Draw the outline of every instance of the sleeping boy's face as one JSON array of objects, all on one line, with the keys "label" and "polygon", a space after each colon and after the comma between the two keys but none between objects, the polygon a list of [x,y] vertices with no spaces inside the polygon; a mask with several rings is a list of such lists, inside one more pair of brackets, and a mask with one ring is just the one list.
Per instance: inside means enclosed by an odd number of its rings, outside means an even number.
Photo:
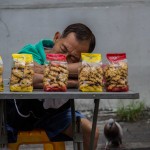
[{"label": "sleeping boy's face", "polygon": [[60,53],[66,55],[67,61],[69,63],[74,63],[79,62],[81,57],[81,53],[87,53],[89,49],[89,44],[90,42],[88,40],[80,41],[76,39],[75,33],[69,33],[67,37],[63,38],[58,38],[55,42],[54,47],[50,50],[45,50],[45,52],[56,53]]}]

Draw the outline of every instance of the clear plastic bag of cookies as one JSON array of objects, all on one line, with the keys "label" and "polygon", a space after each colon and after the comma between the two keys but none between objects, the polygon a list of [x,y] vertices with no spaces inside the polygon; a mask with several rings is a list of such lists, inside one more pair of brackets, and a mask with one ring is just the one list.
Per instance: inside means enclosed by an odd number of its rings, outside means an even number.
[{"label": "clear plastic bag of cookies", "polygon": [[81,55],[82,61],[82,65],[80,69],[79,70],[79,74],[78,78],[79,82],[79,90],[85,92],[102,92],[103,90],[103,75],[102,62],[102,58],[101,54],[82,53]]},{"label": "clear plastic bag of cookies", "polygon": [[33,90],[33,85],[34,67],[33,59],[31,54],[12,54],[13,62],[11,73],[10,82],[10,91],[23,92],[32,92]]},{"label": "clear plastic bag of cookies", "polygon": [[126,53],[113,53],[115,54],[110,53],[112,54],[108,54],[106,55],[108,62],[108,63],[104,68],[104,73],[105,83],[106,91],[113,92],[120,92],[127,91],[129,90],[128,81],[128,66],[127,62]]},{"label": "clear plastic bag of cookies", "polygon": [[0,58],[0,91],[3,91],[4,90],[3,77],[3,63],[1,55]]},{"label": "clear plastic bag of cookies", "polygon": [[43,83],[44,91],[50,92],[54,91],[52,92],[58,91],[63,92],[67,91],[67,84],[69,72],[68,69],[68,65],[66,60],[66,56],[62,54],[46,54],[46,60],[47,60],[45,64],[44,74]]}]

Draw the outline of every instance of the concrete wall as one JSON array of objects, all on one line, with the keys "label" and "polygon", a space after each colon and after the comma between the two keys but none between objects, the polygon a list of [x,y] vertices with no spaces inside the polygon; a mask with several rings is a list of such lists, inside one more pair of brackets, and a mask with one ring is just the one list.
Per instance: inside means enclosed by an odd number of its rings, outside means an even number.
[{"label": "concrete wall", "polygon": [[[87,24],[93,31],[96,35],[97,43],[95,50],[97,52],[102,53],[104,62],[106,53],[111,52],[126,52],[128,60],[129,66],[129,81],[130,89],[140,92],[140,100],[145,102],[149,107],[150,105],[150,58],[150,0],[122,0],[118,1],[112,0],[101,0],[97,1],[91,0],[79,0],[75,2],[70,0],[66,0],[62,2],[53,0],[42,0],[44,1],[36,0],[19,0],[4,0],[0,0],[0,55],[2,55],[4,61],[5,67],[4,77],[8,79],[10,75],[11,59],[11,53],[14,53],[26,44],[30,43],[34,43],[38,41],[43,38],[53,38],[54,33],[57,31],[62,31],[68,25],[72,23],[79,22]],[[116,108],[123,101],[117,100],[101,100],[101,108]],[[91,108],[90,101],[82,101],[77,105],[82,109],[86,109]]]}]

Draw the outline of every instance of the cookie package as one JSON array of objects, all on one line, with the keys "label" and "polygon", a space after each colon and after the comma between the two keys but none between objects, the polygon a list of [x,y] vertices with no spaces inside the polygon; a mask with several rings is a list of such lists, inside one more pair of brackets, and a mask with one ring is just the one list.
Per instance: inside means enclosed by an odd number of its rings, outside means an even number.
[{"label": "cookie package", "polygon": [[78,78],[79,82],[79,90],[83,92],[102,92],[103,90],[103,73],[102,62],[102,58],[101,54],[96,54],[92,53],[94,54],[88,53],[82,53],[81,55],[82,61],[82,65],[80,69],[79,67],[79,77],[78,75],[79,79]]},{"label": "cookie package", "polygon": [[106,91],[111,92],[124,92],[129,90],[128,81],[128,65],[126,55],[126,53],[110,53],[106,55],[108,62],[108,63],[104,68],[104,75]]},{"label": "cookie package", "polygon": [[62,54],[46,54],[46,60],[45,64],[44,73],[43,83],[44,91],[49,92],[57,92],[55,91],[63,92],[67,91],[67,84],[69,72],[68,69],[68,65],[66,60],[66,56]]},{"label": "cookie package", "polygon": [[31,54],[12,54],[13,62],[12,69],[11,69],[10,86],[10,91],[23,92],[32,92],[33,90],[33,80],[34,70],[34,66],[33,59]]}]

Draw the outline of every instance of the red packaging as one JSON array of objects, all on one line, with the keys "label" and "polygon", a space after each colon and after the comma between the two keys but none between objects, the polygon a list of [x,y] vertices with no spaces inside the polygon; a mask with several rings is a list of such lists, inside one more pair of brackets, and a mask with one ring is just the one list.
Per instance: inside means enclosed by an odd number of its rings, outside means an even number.
[{"label": "red packaging", "polygon": [[116,53],[112,54],[107,54],[106,56],[109,63],[104,68],[104,73],[105,83],[106,91],[113,92],[122,92],[127,91],[129,90],[128,81],[128,66],[127,62],[126,53]]},{"label": "red packaging", "polygon": [[62,54],[46,54],[46,58],[47,60],[45,64],[44,74],[43,83],[44,91],[50,92],[54,91],[52,92],[58,91],[63,92],[67,91],[67,84],[69,71],[68,73],[68,67],[66,59],[66,56]]}]

